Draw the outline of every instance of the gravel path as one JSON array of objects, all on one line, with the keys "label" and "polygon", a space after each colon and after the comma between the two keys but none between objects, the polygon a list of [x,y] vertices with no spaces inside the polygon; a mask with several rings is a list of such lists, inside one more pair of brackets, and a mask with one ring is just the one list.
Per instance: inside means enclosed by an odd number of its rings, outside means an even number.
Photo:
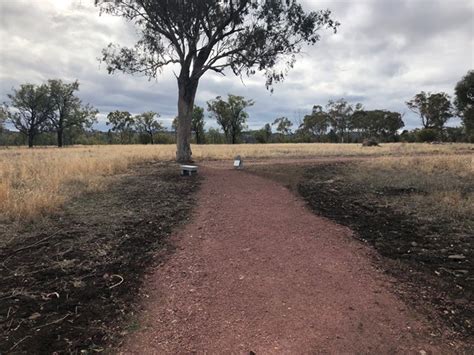
[{"label": "gravel path", "polygon": [[177,249],[146,278],[144,290],[143,312],[139,315],[138,329],[128,336],[121,350],[124,354],[227,353],[255,354],[284,353],[292,354],[311,353],[453,353],[447,342],[431,336],[428,322],[389,292],[392,280],[380,272],[371,264],[370,249],[353,238],[350,230],[313,214],[289,191],[277,183],[244,172],[207,166],[199,170],[204,178],[193,220],[171,240]]}]

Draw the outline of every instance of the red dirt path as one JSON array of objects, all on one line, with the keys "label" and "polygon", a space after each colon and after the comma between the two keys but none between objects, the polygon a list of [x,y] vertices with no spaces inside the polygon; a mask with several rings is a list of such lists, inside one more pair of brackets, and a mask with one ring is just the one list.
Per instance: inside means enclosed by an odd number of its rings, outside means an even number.
[{"label": "red dirt path", "polygon": [[199,170],[204,178],[193,220],[171,239],[177,250],[145,279],[143,292],[146,296],[138,323],[140,328],[128,336],[121,350],[124,354],[203,353],[247,353],[253,351],[257,354],[280,353],[424,353],[453,353],[447,342],[431,336],[428,322],[409,308],[390,292],[391,279],[377,270],[371,263],[370,249],[353,238],[350,230],[313,214],[289,191],[277,183],[243,172],[207,166]]}]

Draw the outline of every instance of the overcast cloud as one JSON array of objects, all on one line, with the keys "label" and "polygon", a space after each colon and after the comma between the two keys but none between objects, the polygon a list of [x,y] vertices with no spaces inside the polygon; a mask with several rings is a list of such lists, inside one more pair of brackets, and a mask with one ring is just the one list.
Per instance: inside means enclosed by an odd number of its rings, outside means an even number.
[{"label": "overcast cloud", "polygon": [[[224,77],[214,73],[207,73],[201,80],[197,96],[197,104],[204,106],[206,101],[218,95],[237,94],[254,99],[257,103],[250,110],[249,128],[258,128],[280,116],[286,116],[296,122],[316,104],[324,105],[328,100],[343,97],[352,103],[360,102],[368,109],[387,109],[405,113],[404,121],[409,129],[419,126],[419,119],[408,111],[404,102],[420,91],[444,91],[453,96],[454,85],[474,66],[474,2],[470,0],[388,0],[328,1],[304,0],[306,10],[329,8],[341,25],[337,34],[323,31],[321,40],[316,46],[306,48],[286,80],[276,86],[273,94],[266,90],[264,78],[259,75],[241,80],[229,73]],[[137,113],[152,110],[160,113],[162,121],[168,126],[176,114],[177,88],[171,67],[164,71],[157,81],[123,74],[108,75],[104,66],[99,63],[101,49],[111,42],[132,46],[135,38],[135,29],[121,18],[100,15],[92,0],[0,0],[0,81],[0,102],[6,101],[11,89],[27,82],[37,84],[52,78],[60,78],[67,81],[78,79],[81,83],[79,97],[101,110],[99,128],[104,130],[106,113],[118,109]],[[214,122],[209,119],[206,127],[215,126]]]}]

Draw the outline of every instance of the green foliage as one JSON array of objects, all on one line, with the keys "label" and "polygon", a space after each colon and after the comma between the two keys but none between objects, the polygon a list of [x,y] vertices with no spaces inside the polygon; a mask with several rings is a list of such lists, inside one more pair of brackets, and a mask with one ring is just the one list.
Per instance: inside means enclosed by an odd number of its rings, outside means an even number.
[{"label": "green foliage", "polygon": [[345,142],[349,140],[347,133],[350,127],[351,118],[354,112],[362,110],[362,105],[359,103],[354,106],[348,103],[345,99],[341,98],[341,99],[334,101],[330,100],[326,106],[328,118],[331,126],[334,131],[338,136],[341,142]]},{"label": "green foliage", "polygon": [[255,132],[254,136],[257,143],[269,143],[271,139],[272,135],[272,130],[271,125],[267,123],[263,128]]},{"label": "green foliage", "polygon": [[444,131],[444,135],[443,140],[449,142],[463,142],[467,140],[464,131],[463,127],[446,127]]},{"label": "green foliage", "polygon": [[137,115],[136,115],[134,119],[132,124],[134,124],[138,131],[142,136],[140,140],[141,142],[146,144],[149,143],[154,144],[154,135],[159,132],[163,130],[162,124],[156,120],[156,117],[161,117],[158,113],[150,111]]},{"label": "green foliage", "polygon": [[[28,138],[28,146],[32,148],[34,140],[38,133],[43,131],[47,128],[48,122],[52,116],[54,109],[52,101],[50,99],[50,90],[49,86],[45,84],[42,85],[22,84],[18,90],[14,89],[12,94],[7,94],[11,104],[4,104],[4,109],[6,110],[7,120],[12,123],[14,127]],[[10,110],[11,106],[15,110]]]},{"label": "green foliage", "polygon": [[65,130],[74,131],[74,127],[82,129],[91,128],[93,123],[97,122],[96,115],[98,114],[98,110],[89,105],[83,105],[81,101],[74,93],[79,90],[79,82],[77,81],[68,84],[58,79],[50,80],[48,82],[50,93],[50,99],[53,105],[54,110],[49,122],[53,130],[57,132],[57,144],[60,148],[63,144],[63,141]]},{"label": "green foliage", "polygon": [[409,143],[413,143],[417,141],[417,139],[416,132],[414,131],[403,130],[403,131],[400,135],[400,141],[402,142]]},{"label": "green foliage", "polygon": [[178,117],[175,117],[172,122],[171,128],[173,132],[174,131],[176,133],[178,129]]},{"label": "green foliage", "polygon": [[120,139],[120,143],[131,143],[131,139],[133,134],[133,129],[135,124],[135,120],[129,112],[125,111],[117,111],[108,113],[107,119],[109,120],[105,123],[112,126],[111,131],[119,133]]},{"label": "green foliage", "polygon": [[299,134],[308,137],[309,141],[312,141],[314,139],[321,141],[322,136],[327,130],[329,126],[329,115],[324,111],[320,105],[314,105],[312,111],[311,115],[305,115],[302,123],[299,128]]},{"label": "green foliage", "polygon": [[467,135],[471,135],[474,139],[474,70],[470,70],[457,84],[455,88],[455,101],[454,103],[457,110],[457,114],[462,118],[463,125],[466,131]]},{"label": "green foliage", "polygon": [[418,142],[432,142],[440,140],[440,132],[438,129],[430,128],[422,128],[424,129],[417,130],[415,131],[416,137]]},{"label": "green foliage", "polygon": [[205,135],[204,128],[205,124],[204,117],[204,108],[203,108],[196,105],[194,107],[191,125],[192,123],[192,130],[195,134],[196,140],[196,144],[204,144],[205,142]]},{"label": "green foliage", "polygon": [[158,144],[174,144],[176,143],[174,134],[169,132],[162,131],[156,134],[155,142]]},{"label": "green foliage", "polygon": [[211,127],[206,134],[206,142],[210,144],[224,144],[226,143],[225,136],[218,130],[220,129],[213,128]]},{"label": "green foliage", "polygon": [[0,108],[0,133],[2,133],[4,129],[4,126],[8,116],[7,113],[6,107],[2,106]]},{"label": "green foliage", "polygon": [[281,117],[276,119],[275,119],[273,123],[271,124],[276,126],[276,131],[282,135],[287,135],[291,133],[291,128],[293,125],[293,123],[286,117]]},{"label": "green foliage", "polygon": [[410,100],[406,102],[408,108],[421,117],[423,127],[427,129],[436,129],[441,130],[449,119],[453,116],[451,103],[449,95],[443,92],[435,93],[427,93],[423,91],[416,95]]},{"label": "green foliage", "polygon": [[351,118],[350,127],[355,130],[361,132],[364,137],[368,137],[389,139],[393,139],[399,130],[405,126],[400,113],[383,110],[374,110],[368,111],[364,110],[360,110],[354,112]]},{"label": "green foliage", "polygon": [[229,94],[227,101],[223,100],[219,95],[216,99],[208,101],[208,110],[222,128],[225,136],[228,143],[233,144],[237,143],[239,136],[246,127],[246,122],[249,114],[244,110],[248,107],[252,106],[255,102],[252,100],[247,100],[243,97]]},{"label": "green foliage", "polygon": [[283,78],[284,72],[275,68],[278,63],[285,63],[286,68],[291,68],[295,61],[295,55],[301,51],[303,44],[315,44],[320,38],[318,31],[323,28],[329,28],[335,32],[339,24],[332,19],[330,10],[306,13],[296,0],[280,1],[241,0],[231,1],[206,0],[200,1],[186,1],[178,0],[162,1],[114,0],[95,0],[96,4],[102,11],[112,15],[121,16],[135,24],[141,37],[133,48],[121,48],[111,43],[103,52],[103,59],[106,63],[109,72],[120,71],[128,73],[139,73],[154,77],[168,64],[178,63],[189,79],[198,80],[208,70],[220,72],[229,67],[237,75],[245,74],[252,75],[256,70],[263,71],[267,78],[267,86]]}]

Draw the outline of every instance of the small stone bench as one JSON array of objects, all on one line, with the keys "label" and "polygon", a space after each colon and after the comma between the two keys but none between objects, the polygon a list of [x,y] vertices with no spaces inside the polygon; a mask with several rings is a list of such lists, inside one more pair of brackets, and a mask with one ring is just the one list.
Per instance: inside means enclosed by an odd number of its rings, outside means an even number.
[{"label": "small stone bench", "polygon": [[198,167],[193,165],[180,165],[181,171],[181,175],[184,176],[191,176],[197,174]]}]

